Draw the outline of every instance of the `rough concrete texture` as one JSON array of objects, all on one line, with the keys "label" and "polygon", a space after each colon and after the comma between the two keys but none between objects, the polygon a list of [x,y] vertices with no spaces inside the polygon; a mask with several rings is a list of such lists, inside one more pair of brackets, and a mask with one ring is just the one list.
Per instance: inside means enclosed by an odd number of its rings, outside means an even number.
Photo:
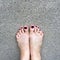
[{"label": "rough concrete texture", "polygon": [[0,0],[0,60],[19,60],[19,48],[17,47],[17,43],[15,37],[15,35],[20,26],[29,25],[33,24],[37,25],[43,30],[45,35],[44,38],[41,52],[42,58],[42,60],[60,60],[60,0]]}]

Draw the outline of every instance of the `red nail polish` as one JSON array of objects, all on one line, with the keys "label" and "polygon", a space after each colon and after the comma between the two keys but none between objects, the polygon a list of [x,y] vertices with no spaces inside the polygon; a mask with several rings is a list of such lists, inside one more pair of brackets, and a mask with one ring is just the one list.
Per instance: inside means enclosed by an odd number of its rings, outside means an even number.
[{"label": "red nail polish", "polygon": [[38,26],[38,28],[39,28],[39,27]]},{"label": "red nail polish", "polygon": [[20,27],[21,30],[23,27]]},{"label": "red nail polish", "polygon": [[37,26],[36,25],[36,27],[37,27]]},{"label": "red nail polish", "polygon": [[44,32],[43,31],[43,33],[44,33]]},{"label": "red nail polish", "polygon": [[31,28],[34,28],[34,26],[31,26]]},{"label": "red nail polish", "polygon": [[24,27],[24,29],[27,29],[27,27]]},{"label": "red nail polish", "polygon": [[37,26],[36,26],[36,27],[40,28]]},{"label": "red nail polish", "polygon": [[21,28],[23,28],[22,26]]}]

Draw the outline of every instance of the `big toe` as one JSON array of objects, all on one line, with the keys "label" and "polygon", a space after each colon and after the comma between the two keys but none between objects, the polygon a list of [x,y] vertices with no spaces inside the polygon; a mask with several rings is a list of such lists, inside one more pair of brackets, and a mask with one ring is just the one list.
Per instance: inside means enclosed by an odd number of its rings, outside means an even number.
[{"label": "big toe", "polygon": [[28,34],[28,29],[29,31],[28,26],[24,26],[24,32],[27,32]]},{"label": "big toe", "polygon": [[33,26],[32,24],[30,27],[30,32],[34,32],[35,28],[34,24]]}]

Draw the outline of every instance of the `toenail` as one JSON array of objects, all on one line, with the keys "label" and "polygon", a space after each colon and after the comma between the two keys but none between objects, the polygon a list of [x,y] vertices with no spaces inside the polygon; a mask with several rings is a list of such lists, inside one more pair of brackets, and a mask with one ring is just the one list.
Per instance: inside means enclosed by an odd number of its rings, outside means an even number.
[{"label": "toenail", "polygon": [[41,31],[41,29],[38,30]]},{"label": "toenail", "polygon": [[42,33],[44,33],[43,31]]},{"label": "toenail", "polygon": [[22,26],[21,28],[23,28]]},{"label": "toenail", "polygon": [[39,28],[39,27],[38,26],[38,28]]},{"label": "toenail", "polygon": [[36,27],[37,27],[37,26],[36,25]]},{"label": "toenail", "polygon": [[27,29],[27,27],[24,27],[24,29]]},{"label": "toenail", "polygon": [[37,26],[36,26],[36,27],[40,28]]},{"label": "toenail", "polygon": [[31,28],[34,28],[34,26],[31,26]]}]

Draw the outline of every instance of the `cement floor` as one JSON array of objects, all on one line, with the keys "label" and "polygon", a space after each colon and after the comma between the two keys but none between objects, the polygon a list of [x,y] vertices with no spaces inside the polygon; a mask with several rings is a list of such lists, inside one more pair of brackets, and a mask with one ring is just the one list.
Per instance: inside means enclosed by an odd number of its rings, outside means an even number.
[{"label": "cement floor", "polygon": [[37,25],[43,30],[45,35],[44,38],[41,52],[42,58],[42,60],[60,60],[60,0],[0,0],[0,60],[19,60],[19,49],[17,45],[16,38],[15,40],[15,35],[20,26],[29,25],[33,24]]}]

